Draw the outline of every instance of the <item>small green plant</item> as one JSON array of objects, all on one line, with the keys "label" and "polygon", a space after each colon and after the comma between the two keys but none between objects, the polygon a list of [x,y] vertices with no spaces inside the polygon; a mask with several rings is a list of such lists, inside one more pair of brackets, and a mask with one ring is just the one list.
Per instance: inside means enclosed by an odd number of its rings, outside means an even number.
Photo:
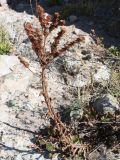
[{"label": "small green plant", "polygon": [[119,48],[115,46],[111,46],[108,50],[112,55],[120,57],[120,49]]},{"label": "small green plant", "polygon": [[2,25],[1,27],[0,25],[0,55],[7,54],[9,53],[12,46],[12,44],[9,39],[10,39],[9,36],[9,35],[5,30]]},{"label": "small green plant", "polygon": [[6,42],[7,43],[0,43],[0,55],[6,54],[9,53],[9,52],[11,48],[11,44],[10,44]]}]

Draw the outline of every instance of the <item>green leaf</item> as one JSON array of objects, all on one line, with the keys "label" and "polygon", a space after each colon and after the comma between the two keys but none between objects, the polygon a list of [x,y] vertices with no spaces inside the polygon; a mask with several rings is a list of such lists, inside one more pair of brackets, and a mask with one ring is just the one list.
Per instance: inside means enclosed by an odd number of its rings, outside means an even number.
[{"label": "green leaf", "polygon": [[54,144],[48,143],[46,145],[46,149],[49,151],[54,151],[55,149],[56,148],[52,145]]}]

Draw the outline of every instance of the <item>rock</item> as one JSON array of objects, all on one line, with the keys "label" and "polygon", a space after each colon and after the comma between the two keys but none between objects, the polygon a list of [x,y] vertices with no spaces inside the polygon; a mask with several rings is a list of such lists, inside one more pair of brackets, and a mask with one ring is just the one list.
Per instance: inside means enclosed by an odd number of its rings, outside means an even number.
[{"label": "rock", "polygon": [[76,21],[77,21],[78,18],[76,17],[78,16],[72,15],[68,17],[69,21],[72,23]]},{"label": "rock", "polygon": [[[34,145],[31,141],[33,138],[33,133],[44,126],[50,122],[41,117],[47,112],[47,108],[45,112],[46,105],[44,101],[44,97],[39,93],[42,91],[40,77],[39,78],[40,70],[39,63],[33,61],[29,61],[29,69],[24,66],[18,59],[17,56],[2,55],[0,58],[0,132],[4,132],[2,140],[3,146],[0,146],[0,159],[6,159],[7,156],[11,160],[13,156],[14,158],[27,160],[32,159],[36,160],[37,159],[46,159],[39,154],[32,152],[28,146]],[[55,107],[63,103],[63,107],[65,104],[70,105],[70,100],[63,101],[63,93],[67,92],[69,93],[66,89],[65,85],[60,85],[59,80],[61,83],[61,77],[56,74],[47,70],[48,74],[50,94],[54,100],[55,97],[54,103]],[[15,148],[16,149],[11,151],[11,148]],[[8,146],[9,150],[5,150]]]},{"label": "rock", "polygon": [[67,72],[71,75],[77,75],[79,73],[80,67],[80,62],[76,60],[72,60],[74,59],[71,57],[66,58],[68,59],[64,59],[66,60],[62,63],[64,63],[64,67]]},{"label": "rock", "polygon": [[106,155],[107,149],[105,145],[101,144],[98,148],[99,149],[96,149],[92,152],[89,154],[89,160],[109,160],[107,159],[106,159]]},{"label": "rock", "polygon": [[[1,60],[4,59],[4,61],[0,61],[1,65],[1,69],[2,69],[0,73],[1,73],[1,80],[5,83],[3,83],[1,88],[3,91],[6,87],[6,91],[13,93],[15,93],[15,91],[19,91],[23,92],[26,91],[26,90],[30,83],[30,79],[31,79],[33,75],[32,76],[32,72],[31,72],[21,64],[17,58],[18,57],[10,56],[7,57],[6,55],[4,58],[0,56],[1,58]],[[5,59],[6,57],[6,61]],[[4,78],[3,76],[4,74]]]},{"label": "rock", "polygon": [[2,7],[8,7],[7,0],[0,0],[0,3]]},{"label": "rock", "polygon": [[[32,149],[27,147],[33,144],[31,140],[33,137],[32,133],[35,131],[46,122],[42,119],[40,121],[40,114],[42,111],[40,112],[44,106],[41,101],[43,101],[43,96],[39,96],[40,90],[37,88],[33,88],[36,86],[36,82],[38,82],[39,77],[36,78],[35,69],[34,67],[34,73],[27,68],[22,64],[20,62],[16,56],[1,55],[0,58],[0,132],[3,132],[3,135],[1,144],[5,144],[0,146],[0,159],[2,158],[7,159],[8,156],[10,160],[13,158],[11,157],[13,157],[20,160],[36,159],[40,159],[41,155],[30,150]],[[30,65],[31,69],[33,69],[34,65],[34,63]],[[30,153],[26,156],[25,157],[24,153]],[[26,129],[31,131],[30,132],[25,131]],[[39,64],[37,64],[37,68],[39,68]],[[11,148],[7,150],[6,149],[6,148]],[[16,128],[21,128],[23,129],[18,129]],[[36,62],[35,65],[36,67]],[[16,149],[11,149],[14,148]]]},{"label": "rock", "polygon": [[119,103],[116,98],[109,94],[104,94],[106,95],[103,95],[94,100],[93,105],[92,105],[93,107],[98,113],[103,114],[109,114],[107,113],[113,114],[117,112],[118,111],[120,111]]},{"label": "rock", "polygon": [[17,65],[21,63],[19,61],[17,57],[18,56],[10,56],[4,55],[0,55],[0,77],[1,77],[8,74],[12,72],[12,68]]},{"label": "rock", "polygon": [[[36,17],[32,15],[29,15],[25,13],[18,13],[14,11],[9,9],[10,10],[6,9],[6,10],[1,7],[0,14],[0,25],[3,26],[4,26],[4,28],[9,35],[11,41],[14,45],[13,52],[16,54],[17,51],[17,54],[25,56],[33,60],[35,60],[38,58],[32,49],[32,47],[30,41],[29,41],[24,28],[24,23],[26,22],[30,22],[36,25],[40,25],[39,24]],[[14,19],[13,17],[14,15]]]},{"label": "rock", "polygon": [[107,148],[105,145],[102,144],[92,152],[89,154],[89,160],[120,160],[120,154],[115,153],[109,149],[108,151]]},{"label": "rock", "polygon": [[99,69],[98,67],[97,73],[94,74],[94,79],[98,82],[105,81],[109,80],[110,76],[110,70],[107,66],[103,65],[101,65]]},{"label": "rock", "polygon": [[20,154],[18,156],[17,154],[16,160],[23,160]]},{"label": "rock", "polygon": [[81,59],[85,60],[89,60],[88,61],[91,59],[91,55],[89,54],[85,56]]},{"label": "rock", "polygon": [[73,106],[72,104],[71,109],[70,116],[72,120],[82,119],[83,115],[83,110],[79,99],[78,98],[75,102],[74,100]]},{"label": "rock", "polygon": [[[99,82],[104,83],[108,80],[109,80],[110,76],[110,69],[105,65],[104,65],[101,63],[93,60],[93,57],[91,53],[84,55],[80,54],[80,53],[76,55],[76,53],[72,54],[70,54],[68,53],[67,57],[64,57],[62,62],[65,69],[64,74],[63,73],[64,78],[67,83],[68,84],[76,87],[80,87],[87,86],[87,85],[95,82]],[[87,56],[89,57],[84,57]]]},{"label": "rock", "polygon": [[[120,160],[120,154],[115,153],[111,151],[109,151],[108,153],[107,151],[106,158],[105,160]],[[101,158],[100,160],[102,160]]]}]

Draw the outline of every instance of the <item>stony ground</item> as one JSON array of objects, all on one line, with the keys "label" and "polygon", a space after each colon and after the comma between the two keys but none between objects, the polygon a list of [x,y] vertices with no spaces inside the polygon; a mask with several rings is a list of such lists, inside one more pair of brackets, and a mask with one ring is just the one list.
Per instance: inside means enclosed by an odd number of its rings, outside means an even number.
[{"label": "stony ground", "polygon": [[[14,45],[10,55],[0,55],[0,134],[0,160],[42,160],[47,159],[47,155],[43,155],[42,153],[38,153],[31,147],[34,143],[33,139],[39,128],[43,128],[45,124],[46,126],[50,122],[44,118],[47,111],[43,96],[40,94],[41,90],[40,69],[37,57],[33,51],[30,43],[24,30],[23,22],[30,22],[34,23],[34,26],[39,26],[36,16],[29,15],[26,13],[18,13],[6,7],[0,7],[0,22],[9,33],[12,41]],[[111,71],[109,67],[105,64],[100,61],[100,59],[104,54],[104,49],[100,46],[96,46],[93,39],[86,33],[81,30],[77,29],[73,26],[69,26],[67,31],[68,31],[61,42],[60,46],[61,46],[70,39],[75,37],[79,34],[85,35],[85,43],[76,45],[71,50],[67,51],[66,56],[61,57],[55,62],[47,69],[49,84],[49,88],[50,94],[54,101],[54,105],[57,110],[61,106],[69,106],[74,99],[74,95],[71,91],[76,87],[83,87],[88,86],[92,83],[92,79],[95,82],[105,83],[109,80]],[[111,107],[113,112],[120,107],[117,101],[118,100],[114,100],[114,104],[110,98]],[[18,56],[24,57],[29,64],[29,68],[25,68],[25,66],[19,61]],[[49,43],[53,40],[53,36],[56,34],[57,30],[56,29],[48,39],[47,49],[49,50]],[[118,156],[116,160],[120,160],[120,157]],[[64,70],[60,69],[64,67]]]}]

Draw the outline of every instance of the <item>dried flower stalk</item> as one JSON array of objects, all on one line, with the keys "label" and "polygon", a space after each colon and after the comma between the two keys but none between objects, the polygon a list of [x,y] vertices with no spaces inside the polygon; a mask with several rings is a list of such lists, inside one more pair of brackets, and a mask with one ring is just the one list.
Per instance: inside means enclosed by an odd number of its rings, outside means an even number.
[{"label": "dried flower stalk", "polygon": [[[42,32],[38,29],[34,29],[31,23],[25,23],[24,27],[28,36],[30,41],[31,41],[33,50],[34,50],[38,57],[40,65],[42,69],[42,74],[41,72],[42,80],[42,84],[43,94],[45,101],[46,104],[48,108],[48,116],[54,121],[56,126],[55,130],[59,131],[59,133],[61,137],[60,138],[66,147],[63,149],[65,150],[69,148],[70,148],[72,153],[75,154],[81,149],[81,145],[76,145],[71,143],[71,137],[70,132],[66,125],[62,123],[61,119],[59,114],[55,113],[55,112],[52,105],[51,98],[49,95],[48,90],[48,81],[46,75],[46,69],[48,65],[49,64],[57,57],[58,57],[75,44],[85,40],[83,36],[78,37],[74,40],[64,45],[64,47],[58,50],[58,47],[60,40],[65,33],[66,31],[65,26],[64,28],[65,21],[59,19],[60,17],[59,13],[55,13],[53,17],[49,16],[45,16],[45,12],[43,8],[39,5],[38,5],[36,10],[37,10],[38,17],[42,28]],[[45,47],[47,36],[52,32],[50,31],[60,26],[61,26],[61,29],[55,38],[53,43],[51,46],[51,52],[47,54],[46,53]]]}]

